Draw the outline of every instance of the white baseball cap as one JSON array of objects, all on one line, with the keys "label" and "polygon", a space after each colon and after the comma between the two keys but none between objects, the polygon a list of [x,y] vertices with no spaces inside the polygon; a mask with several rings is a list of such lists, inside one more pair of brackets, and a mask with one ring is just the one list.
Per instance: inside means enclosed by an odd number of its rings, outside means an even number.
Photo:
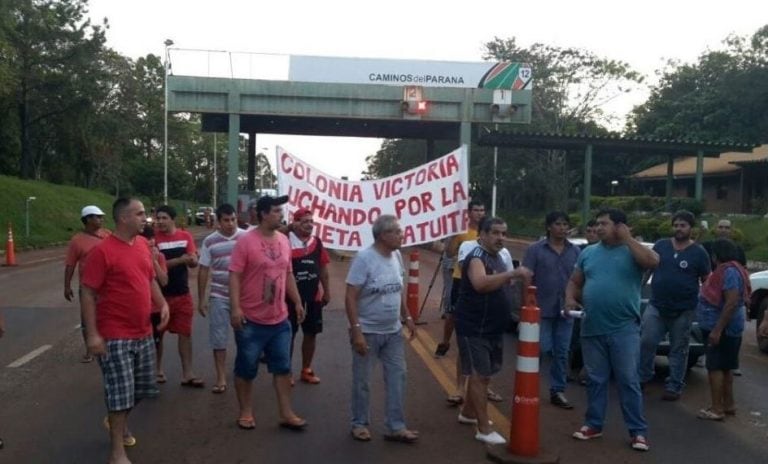
[{"label": "white baseball cap", "polygon": [[105,216],[105,213],[98,207],[93,205],[89,205],[84,207],[81,212],[81,219],[90,215]]}]

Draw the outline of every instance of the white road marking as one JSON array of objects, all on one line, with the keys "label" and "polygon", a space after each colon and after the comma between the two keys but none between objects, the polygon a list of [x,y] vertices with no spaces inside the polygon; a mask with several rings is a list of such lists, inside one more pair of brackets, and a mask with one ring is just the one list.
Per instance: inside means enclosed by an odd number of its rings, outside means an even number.
[{"label": "white road marking", "polygon": [[43,345],[12,362],[6,367],[13,368],[17,368],[22,366],[48,350],[52,348],[52,345]]}]

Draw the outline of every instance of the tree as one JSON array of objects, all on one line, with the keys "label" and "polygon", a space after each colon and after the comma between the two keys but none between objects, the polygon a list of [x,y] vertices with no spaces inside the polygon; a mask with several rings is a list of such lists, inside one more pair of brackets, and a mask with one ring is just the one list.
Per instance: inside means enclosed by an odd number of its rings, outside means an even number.
[{"label": "tree", "polygon": [[671,62],[660,73],[660,82],[653,87],[648,101],[633,110],[627,129],[636,134],[668,139],[684,138],[711,141],[765,141],[768,130],[768,38],[768,24],[754,33],[751,38],[730,36],[724,41],[725,49],[702,52],[696,64],[686,64]]},{"label": "tree", "polygon": [[6,3],[11,20],[3,23],[5,36],[11,48],[15,63],[10,71],[16,87],[15,98],[18,117],[20,157],[19,168],[23,178],[40,177],[44,160],[57,150],[55,131],[64,128],[56,123],[63,121],[66,113],[79,111],[88,106],[100,71],[92,59],[104,45],[105,40],[103,26],[94,26],[85,18],[87,1],[83,0],[10,0]]}]

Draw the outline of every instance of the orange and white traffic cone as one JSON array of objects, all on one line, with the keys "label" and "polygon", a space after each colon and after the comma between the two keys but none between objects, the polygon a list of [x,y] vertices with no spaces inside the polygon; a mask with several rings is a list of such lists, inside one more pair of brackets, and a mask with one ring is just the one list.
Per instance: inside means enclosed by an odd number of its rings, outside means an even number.
[{"label": "orange and white traffic cone", "polygon": [[559,456],[540,452],[539,429],[540,398],[539,393],[540,379],[539,375],[540,335],[540,310],[537,305],[536,296],[536,287],[530,286],[526,289],[525,303],[521,310],[517,351],[517,359],[509,440],[506,451],[498,448],[488,451],[488,457],[496,462],[511,463],[559,463]]},{"label": "orange and white traffic cone", "polygon": [[4,266],[16,266],[15,249],[13,235],[12,223],[8,222],[8,229],[6,247],[6,261]]},{"label": "orange and white traffic cone", "polygon": [[419,300],[419,253],[417,249],[410,252],[409,261],[409,269],[407,287],[407,296],[406,298],[407,308],[412,319],[417,322],[419,314],[418,302]]}]

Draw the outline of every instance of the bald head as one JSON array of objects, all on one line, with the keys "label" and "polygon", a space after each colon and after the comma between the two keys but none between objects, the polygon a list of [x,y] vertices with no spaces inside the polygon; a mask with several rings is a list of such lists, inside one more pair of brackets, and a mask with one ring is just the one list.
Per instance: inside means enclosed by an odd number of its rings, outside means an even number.
[{"label": "bald head", "polygon": [[718,221],[716,229],[716,234],[718,238],[730,238],[732,231],[732,226],[731,221],[726,219],[721,219],[723,220]]}]

